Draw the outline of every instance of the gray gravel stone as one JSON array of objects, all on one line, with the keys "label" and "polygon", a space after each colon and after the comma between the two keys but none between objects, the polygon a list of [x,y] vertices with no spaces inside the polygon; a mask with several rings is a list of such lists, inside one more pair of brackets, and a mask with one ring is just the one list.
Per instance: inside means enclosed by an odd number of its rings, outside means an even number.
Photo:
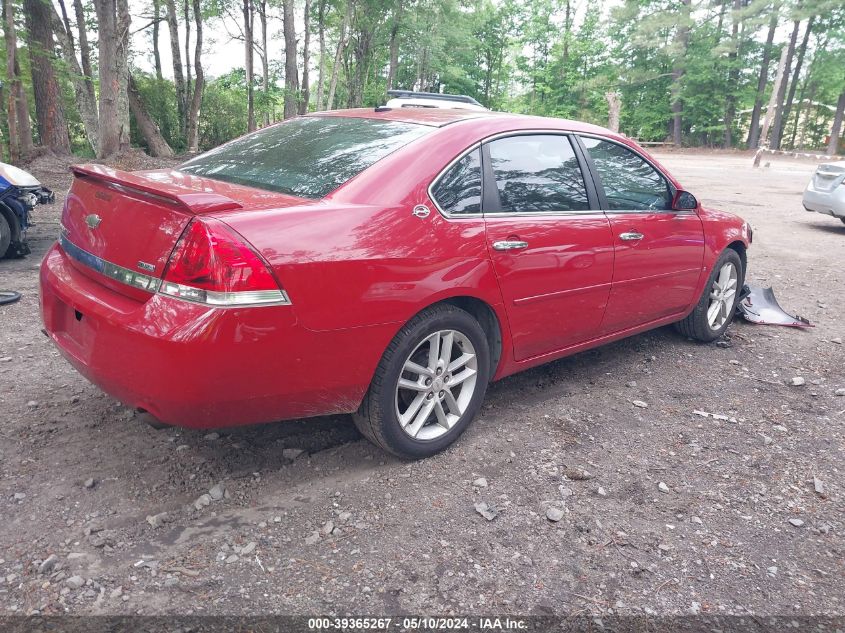
[{"label": "gray gravel stone", "polygon": [[795,518],[791,518],[793,519],[789,519],[789,523],[795,527],[801,527],[804,525],[804,521],[801,519]]},{"label": "gray gravel stone", "polygon": [[666,494],[670,493],[670,489],[666,483],[664,482],[659,482],[658,485],[658,490],[663,493],[667,493]]},{"label": "gray gravel stone", "polygon": [[155,515],[148,515],[146,518],[147,523],[154,528],[158,528],[162,526],[167,521],[169,517],[167,512],[163,512]]},{"label": "gray gravel stone", "polygon": [[549,507],[546,512],[546,518],[550,521],[555,522],[559,522],[563,518],[564,514],[563,510],[559,508],[555,507]]},{"label": "gray gravel stone", "polygon": [[71,589],[78,589],[85,585],[85,579],[78,575],[75,575],[65,580],[65,585]]},{"label": "gray gravel stone", "polygon": [[51,572],[56,565],[59,560],[58,556],[55,554],[51,554],[39,565],[38,572],[40,574],[45,574]]},{"label": "gray gravel stone", "polygon": [[495,519],[498,515],[498,510],[495,505],[489,504],[485,501],[481,501],[474,505],[476,511],[483,516],[486,520],[491,521]]},{"label": "gray gravel stone", "polygon": [[481,477],[473,481],[472,485],[475,487],[484,488],[488,487],[488,483],[486,479],[487,478]]},{"label": "gray gravel stone", "polygon": [[304,450],[296,448],[286,448],[282,450],[282,455],[284,459],[292,461],[296,459],[305,452]]},{"label": "gray gravel stone", "polygon": [[791,385],[794,386],[801,386],[805,385],[806,381],[803,377],[793,377],[791,380]]},{"label": "gray gravel stone", "polygon": [[224,484],[220,483],[211,488],[208,492],[208,494],[212,500],[217,501],[223,499],[226,490]]}]

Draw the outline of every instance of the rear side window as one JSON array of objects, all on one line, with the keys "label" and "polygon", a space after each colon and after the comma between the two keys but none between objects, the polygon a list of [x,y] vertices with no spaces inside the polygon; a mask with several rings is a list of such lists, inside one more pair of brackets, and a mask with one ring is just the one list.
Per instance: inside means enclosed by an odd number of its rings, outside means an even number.
[{"label": "rear side window", "polygon": [[482,185],[481,172],[480,149],[476,149],[465,156],[452,165],[438,180],[432,188],[432,197],[441,209],[445,212],[456,215],[477,213],[481,212],[481,189]]},{"label": "rear side window", "polygon": [[323,197],[392,152],[430,132],[430,127],[411,123],[346,117],[315,117],[298,118],[260,130],[210,151],[183,164],[179,169],[185,172],[223,181],[309,198]]},{"label": "rear side window", "polygon": [[484,211],[521,213],[540,212],[560,212],[586,210],[590,207],[582,173],[569,139],[561,135],[522,135],[495,140],[489,143],[490,157],[500,201],[500,209],[489,209]]},{"label": "rear side window", "polygon": [[616,143],[587,137],[581,138],[593,161],[604,188],[610,210],[670,210],[672,198],[667,181],[654,167],[634,152]]}]

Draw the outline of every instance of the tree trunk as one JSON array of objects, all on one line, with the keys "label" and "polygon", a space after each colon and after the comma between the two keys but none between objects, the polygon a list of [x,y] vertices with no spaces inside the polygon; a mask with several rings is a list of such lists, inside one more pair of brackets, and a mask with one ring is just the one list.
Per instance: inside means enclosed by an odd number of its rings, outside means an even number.
[{"label": "tree trunk", "polygon": [[760,160],[763,149],[768,149],[768,138],[769,132],[777,105],[777,95],[783,82],[784,82],[786,73],[786,61],[788,54],[787,48],[784,48],[781,53],[780,60],[777,68],[777,72],[773,89],[765,115],[763,119],[758,151],[756,152],[753,163],[753,167],[759,167]]},{"label": "tree trunk", "polygon": [[619,129],[620,114],[621,108],[621,94],[617,91],[610,91],[604,94],[608,104],[608,128],[612,131],[618,133]]},{"label": "tree trunk", "polygon": [[766,42],[763,51],[754,106],[752,112],[747,143],[749,149],[756,149],[758,145],[760,132],[759,127],[760,115],[765,94],[765,89],[768,82],[768,74],[771,57],[773,40],[777,26],[778,19],[779,3],[775,3],[770,19]]},{"label": "tree trunk", "polygon": [[670,89],[672,118],[672,139],[675,146],[680,146],[682,142],[682,124],[683,104],[681,92],[682,88],[681,82],[684,75],[684,60],[689,38],[690,0],[681,0],[682,5],[680,18],[675,37],[675,42],[677,46],[675,61],[673,65],[672,76],[672,81]]},{"label": "tree trunk", "polygon": [[76,58],[73,36],[67,19],[63,0],[59,0],[64,16],[60,17],[53,6],[52,12],[53,30],[58,40],[64,61],[70,70],[70,79],[73,85],[78,109],[89,144],[94,152],[97,152],[99,134],[97,105],[92,83],[88,81]]},{"label": "tree trunk", "polygon": [[786,77],[790,72],[800,26],[800,20],[795,20],[793,30],[788,45],[786,63],[784,69],[784,81],[781,82],[777,95],[777,106],[772,124],[772,139],[770,144],[772,148],[779,149],[781,140],[780,135],[783,125],[783,114],[787,85]]},{"label": "tree trunk", "polygon": [[187,127],[188,109],[192,99],[192,83],[191,68],[190,45],[191,34],[190,11],[190,0],[184,0],[183,11],[185,22],[185,38],[184,47],[185,57],[184,61],[185,67],[185,99],[186,109],[185,120],[186,138],[187,136]]},{"label": "tree trunk", "polygon": [[180,46],[179,41],[178,20],[175,3],[175,0],[165,0],[167,13],[166,14],[169,29],[171,50],[171,54],[176,94],[180,136],[185,137],[187,124],[187,104],[185,84],[185,80],[182,68],[182,63]]},{"label": "tree trunk", "polygon": [[349,84],[348,107],[354,108],[361,107],[363,102],[364,67],[367,59],[369,58],[372,33],[364,28],[358,31],[355,42],[355,46],[353,51],[355,60],[353,74],[352,78]]},{"label": "tree trunk", "polygon": [[402,2],[397,0],[395,7],[392,25],[389,38],[389,65],[386,83],[386,90],[392,90],[398,67],[398,59],[399,45],[398,36],[401,22],[403,7]]},{"label": "tree trunk", "polygon": [[205,81],[201,58],[203,42],[203,26],[200,0],[193,0],[193,10],[196,27],[196,38],[194,59],[195,71],[195,82],[188,114],[187,129],[187,149],[189,153],[197,153],[199,149],[199,118],[204,90]]},{"label": "tree trunk", "polygon": [[242,7],[244,22],[245,56],[245,77],[247,92],[247,100],[248,132],[256,130],[253,77],[254,74],[253,35],[254,13],[252,0],[243,0],[243,5]]},{"label": "tree trunk", "polygon": [[84,8],[83,9],[82,0],[74,0],[74,9],[77,26],[78,38],[82,70],[90,87],[89,89],[92,95],[95,95],[93,81],[94,77],[91,62],[91,51],[87,36],[87,32]]},{"label": "tree trunk", "polygon": [[296,49],[296,40],[294,16],[294,0],[283,0],[283,26],[285,46],[285,74],[284,117],[286,119],[296,116],[297,112],[297,100],[299,88],[298,81],[298,73]]},{"label": "tree trunk", "polygon": [[52,56],[55,48],[52,29],[51,6],[40,0],[24,0],[23,7],[29,40],[30,65],[35,101],[37,122],[41,144],[60,156],[70,154],[70,143],[62,103],[61,91],[53,64]]},{"label": "tree trunk", "polygon": [[258,13],[260,18],[261,32],[261,44],[262,86],[262,91],[264,95],[263,114],[263,125],[266,126],[270,124],[269,69],[268,35],[267,22],[267,5],[266,0],[260,0],[258,6]]},{"label": "tree trunk", "polygon": [[724,148],[730,148],[733,143],[732,133],[734,120],[736,113],[736,91],[738,87],[740,70],[737,62],[739,49],[739,29],[741,5],[741,0],[734,0],[731,15],[732,24],[731,31],[731,50],[729,54],[729,60],[728,89],[726,94],[724,132]]},{"label": "tree trunk", "polygon": [[790,114],[792,109],[797,87],[800,81],[800,75],[806,51],[813,26],[815,20],[815,16],[811,16],[808,20],[806,28],[801,44],[798,49],[796,63],[783,111],[778,138],[781,143],[783,138]]},{"label": "tree trunk", "polygon": [[347,0],[347,6],[340,32],[333,65],[326,108],[329,110],[333,109],[339,69],[342,57],[346,44],[346,36],[354,5],[354,0]]},{"label": "tree trunk", "polygon": [[153,0],[153,8],[154,12],[152,29],[153,27],[152,39],[154,63],[154,67],[157,80],[160,81],[163,79],[159,42],[161,14],[161,0]]},{"label": "tree trunk", "polygon": [[838,151],[838,147],[839,137],[841,133],[843,121],[843,115],[845,112],[845,88],[839,97],[836,110],[831,130],[830,139],[826,153],[829,157],[835,155]]},{"label": "tree trunk", "polygon": [[325,46],[325,14],[326,0],[318,0],[318,29],[319,51],[318,86],[317,87],[316,110],[319,111],[323,108],[324,82]]},{"label": "tree trunk", "polygon": [[175,154],[161,134],[158,126],[149,115],[135,84],[134,79],[130,74],[128,92],[129,104],[139,130],[147,145],[148,149],[150,155],[156,157],[171,157]]},{"label": "tree trunk", "polygon": [[303,64],[302,87],[301,99],[299,105],[299,114],[303,115],[307,113],[309,107],[310,97],[310,81],[309,77],[310,55],[310,0],[305,0],[305,9],[304,26],[305,30],[303,48]]},{"label": "tree trunk", "polygon": [[20,70],[17,58],[17,48],[13,8],[10,0],[3,0],[3,13],[4,37],[6,45],[7,77],[9,88],[7,116],[9,132],[10,162],[16,162],[30,157],[34,151],[27,98],[20,77]]},{"label": "tree trunk", "polygon": [[127,90],[128,86],[128,52],[130,19],[128,9],[127,0],[95,0],[99,31],[99,122],[100,134],[97,154],[101,159],[129,149],[129,107]]}]

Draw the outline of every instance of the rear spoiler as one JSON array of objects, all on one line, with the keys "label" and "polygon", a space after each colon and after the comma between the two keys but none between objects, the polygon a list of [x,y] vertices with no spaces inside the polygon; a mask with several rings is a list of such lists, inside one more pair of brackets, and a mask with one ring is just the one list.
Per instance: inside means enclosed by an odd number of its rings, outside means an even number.
[{"label": "rear spoiler", "polygon": [[180,206],[191,214],[200,214],[242,208],[241,204],[223,195],[200,191],[167,183],[159,183],[151,178],[134,173],[114,169],[100,165],[85,164],[87,165],[74,165],[70,168],[75,177],[100,181],[110,188],[160,199],[168,203]]}]

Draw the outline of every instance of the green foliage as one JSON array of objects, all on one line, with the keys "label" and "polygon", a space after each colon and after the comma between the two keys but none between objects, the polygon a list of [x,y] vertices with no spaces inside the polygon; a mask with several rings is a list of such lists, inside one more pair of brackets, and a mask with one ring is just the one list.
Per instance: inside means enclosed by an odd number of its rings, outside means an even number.
[{"label": "green foliage", "polygon": [[244,76],[242,72],[236,71],[208,83],[204,93],[200,121],[200,150],[208,150],[247,132],[247,105],[244,96],[245,91]]},{"label": "green foliage", "polygon": [[[810,16],[816,19],[785,130],[786,142],[821,148],[830,129],[834,106],[845,87],[845,8],[840,0],[668,0],[620,0],[609,9],[604,3],[562,0],[355,0],[337,68],[333,62],[350,0],[311,0],[311,110],[325,107],[331,77],[336,74],[335,109],[356,101],[371,107],[385,102],[392,37],[398,49],[393,87],[470,95],[492,109],[576,119],[604,125],[608,116],[607,92],[617,92],[621,95],[620,131],[643,141],[661,141],[671,137],[674,123],[673,102],[677,102],[682,140],[687,145],[722,145],[729,125],[731,143],[742,147],[755,101],[767,29],[774,7],[779,5],[779,26],[768,64],[766,88],[759,99],[767,105],[779,54],[794,20],[801,20],[801,35]],[[242,67],[222,73],[206,67],[207,82],[200,115],[200,148],[209,149],[246,131],[246,86]],[[179,153],[187,146],[178,127],[175,87],[169,78],[158,80],[135,69],[134,74],[143,102],[171,147]],[[262,86],[260,63],[256,55],[254,94],[257,121],[278,120],[284,108],[284,52],[270,48],[269,87]],[[75,105],[69,70],[57,61],[74,152],[89,152]],[[232,0],[202,0],[207,33],[223,20],[240,20],[241,4]],[[23,21],[18,19],[21,73],[34,111]],[[96,66],[96,22],[90,0],[83,2]],[[268,3],[270,35],[280,32],[280,0]],[[318,33],[321,14],[325,43],[325,57],[319,58]],[[316,103],[319,68],[323,67],[323,104]],[[301,3],[296,3],[298,41],[302,45]],[[143,146],[143,140],[133,126],[132,143]],[[135,58],[153,59],[148,50]],[[5,110],[0,121],[5,134]]]}]

